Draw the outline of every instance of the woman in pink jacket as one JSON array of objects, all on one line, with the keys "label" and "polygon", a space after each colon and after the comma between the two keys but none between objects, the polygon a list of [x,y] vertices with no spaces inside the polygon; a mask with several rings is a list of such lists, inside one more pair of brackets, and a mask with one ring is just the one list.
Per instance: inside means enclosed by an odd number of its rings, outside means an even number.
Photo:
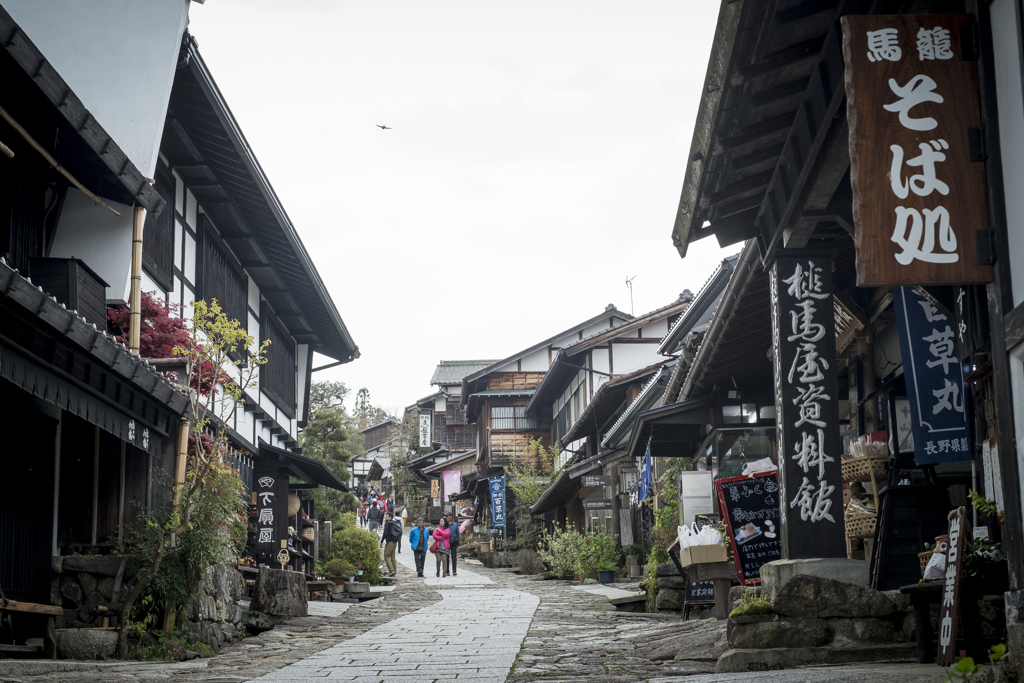
[{"label": "woman in pink jacket", "polygon": [[437,571],[436,576],[441,578],[441,573],[442,561],[444,568],[444,577],[449,577],[450,531],[441,524],[433,532],[433,537],[437,544],[437,549],[435,553]]}]

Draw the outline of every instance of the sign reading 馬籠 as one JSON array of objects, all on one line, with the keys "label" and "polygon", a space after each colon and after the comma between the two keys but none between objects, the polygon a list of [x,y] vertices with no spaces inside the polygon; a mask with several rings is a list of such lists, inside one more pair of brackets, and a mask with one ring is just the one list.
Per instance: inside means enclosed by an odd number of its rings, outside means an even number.
[{"label": "sign reading \u99ac\u7c60", "polygon": [[911,287],[894,287],[893,292],[897,328],[911,411],[915,461],[919,465],[974,459],[968,408],[969,403],[962,365],[957,356],[955,323]]},{"label": "sign reading \u99ac\u7c60", "polygon": [[982,134],[975,56],[964,52],[964,45],[970,45],[970,15],[962,14],[843,16],[842,22],[858,286],[982,283],[992,281],[992,266],[979,264],[976,231],[989,229],[984,156],[978,151]]},{"label": "sign reading \u99ac\u7c60", "polygon": [[846,557],[845,532],[843,520],[840,434],[831,253],[820,250],[782,250],[778,251],[770,273],[775,389],[782,514],[780,532],[784,559]]}]

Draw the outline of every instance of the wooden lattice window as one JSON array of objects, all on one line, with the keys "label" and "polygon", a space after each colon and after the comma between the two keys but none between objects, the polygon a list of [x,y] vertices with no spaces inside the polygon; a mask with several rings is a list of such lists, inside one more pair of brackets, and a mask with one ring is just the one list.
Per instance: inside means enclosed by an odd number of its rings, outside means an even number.
[{"label": "wooden lattice window", "polygon": [[212,225],[206,217],[202,215],[203,237],[201,294],[208,303],[215,298],[227,317],[239,322],[243,328],[247,328],[247,291],[248,279],[237,267],[225,248],[216,236]]},{"label": "wooden lattice window", "polygon": [[495,430],[525,430],[537,428],[537,419],[526,416],[526,406],[493,406],[491,409],[491,428]]},{"label": "wooden lattice window", "polygon": [[272,343],[267,351],[267,363],[260,369],[260,381],[261,387],[289,417],[294,417],[296,402],[296,352],[294,340],[280,322],[269,313],[265,313],[261,327],[263,340],[268,340]]},{"label": "wooden lattice window", "polygon": [[166,203],[157,217],[148,212],[144,223],[143,244],[143,262],[150,274],[166,290],[172,289],[173,277],[174,223],[175,181],[170,171],[158,164],[156,169],[155,188]]}]

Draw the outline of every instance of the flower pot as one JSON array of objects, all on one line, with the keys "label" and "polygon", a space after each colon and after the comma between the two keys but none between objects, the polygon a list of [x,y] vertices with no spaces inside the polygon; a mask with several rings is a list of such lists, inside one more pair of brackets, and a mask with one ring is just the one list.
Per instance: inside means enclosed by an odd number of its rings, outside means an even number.
[{"label": "flower pot", "polygon": [[581,579],[580,575],[577,573],[575,573],[574,576],[574,581],[579,582]]},{"label": "flower pot", "polygon": [[336,586],[344,586],[348,580],[347,577],[328,577],[331,582]]},{"label": "flower pot", "polygon": [[598,581],[603,584],[608,583],[613,583],[615,576],[615,570],[597,570],[598,577]]}]

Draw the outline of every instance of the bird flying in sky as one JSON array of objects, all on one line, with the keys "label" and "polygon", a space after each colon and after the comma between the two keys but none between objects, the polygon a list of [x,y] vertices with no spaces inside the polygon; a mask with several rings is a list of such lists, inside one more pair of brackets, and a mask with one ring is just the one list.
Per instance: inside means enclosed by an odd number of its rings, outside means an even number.
[{"label": "bird flying in sky", "polygon": [[392,128],[385,125],[377,124],[375,124],[377,127],[382,129],[383,130],[388,130],[392,129]]}]

